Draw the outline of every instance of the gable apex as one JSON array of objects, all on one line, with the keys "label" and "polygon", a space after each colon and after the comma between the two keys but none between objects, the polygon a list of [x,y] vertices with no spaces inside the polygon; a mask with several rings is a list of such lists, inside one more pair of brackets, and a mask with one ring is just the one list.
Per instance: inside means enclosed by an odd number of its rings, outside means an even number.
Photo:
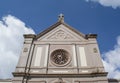
[{"label": "gable apex", "polygon": [[54,29],[58,26],[62,24],[63,25],[67,27],[65,28],[67,28],[74,32],[82,37],[86,39],[86,35],[80,32],[73,28],[69,25],[66,23],[62,21],[58,21],[58,22],[54,24],[42,32],[37,35],[36,38],[37,39],[49,32]]}]

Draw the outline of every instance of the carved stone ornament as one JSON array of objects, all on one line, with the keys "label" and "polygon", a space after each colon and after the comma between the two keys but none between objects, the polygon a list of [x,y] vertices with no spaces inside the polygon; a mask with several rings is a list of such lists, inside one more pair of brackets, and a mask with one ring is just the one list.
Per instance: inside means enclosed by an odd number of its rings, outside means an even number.
[{"label": "carved stone ornament", "polygon": [[72,37],[68,34],[63,31],[64,30],[60,30],[58,31],[51,36],[47,38],[49,39],[72,39],[74,37]]},{"label": "carved stone ornament", "polygon": [[24,50],[22,51],[27,52],[28,50],[28,48],[24,48]]},{"label": "carved stone ornament", "polygon": [[94,53],[98,53],[98,52],[97,48],[93,48]]},{"label": "carved stone ornament", "polygon": [[51,58],[52,63],[56,65],[57,66],[63,66],[67,64],[68,64],[69,60],[70,62],[70,57],[68,52],[62,49],[58,49],[58,50],[53,51],[50,58]]}]

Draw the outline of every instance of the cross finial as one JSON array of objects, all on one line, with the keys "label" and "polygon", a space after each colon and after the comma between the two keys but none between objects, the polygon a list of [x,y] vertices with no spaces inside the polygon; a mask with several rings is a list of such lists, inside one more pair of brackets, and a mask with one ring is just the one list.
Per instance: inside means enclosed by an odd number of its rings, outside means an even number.
[{"label": "cross finial", "polygon": [[61,14],[60,13],[58,21],[63,22],[64,22],[64,16],[65,15]]}]

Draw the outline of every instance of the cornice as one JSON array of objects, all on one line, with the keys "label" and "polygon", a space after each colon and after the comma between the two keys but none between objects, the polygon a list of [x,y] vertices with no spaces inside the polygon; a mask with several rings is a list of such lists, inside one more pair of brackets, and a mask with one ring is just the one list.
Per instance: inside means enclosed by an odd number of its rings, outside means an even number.
[{"label": "cornice", "polygon": [[88,73],[74,74],[48,74],[34,73],[25,73],[19,72],[21,73],[15,72],[12,74],[15,76],[26,76],[24,75],[29,76],[35,77],[33,76],[38,77],[57,77],[55,76],[62,77],[90,77],[93,76],[91,77],[102,76],[107,76],[108,73],[106,72],[92,73]]}]

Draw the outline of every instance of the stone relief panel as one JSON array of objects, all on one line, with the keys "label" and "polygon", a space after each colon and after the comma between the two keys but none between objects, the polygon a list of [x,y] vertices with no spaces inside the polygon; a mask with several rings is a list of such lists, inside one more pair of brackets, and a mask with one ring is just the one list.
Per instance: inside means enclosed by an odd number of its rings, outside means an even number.
[{"label": "stone relief panel", "polygon": [[38,41],[46,41],[44,42],[53,41],[51,42],[56,41],[86,41],[86,39],[82,36],[75,32],[63,25],[60,25],[58,26],[44,35],[39,38]]},{"label": "stone relief panel", "polygon": [[46,39],[72,39],[73,37],[66,33],[62,30],[60,30],[58,31]]}]

